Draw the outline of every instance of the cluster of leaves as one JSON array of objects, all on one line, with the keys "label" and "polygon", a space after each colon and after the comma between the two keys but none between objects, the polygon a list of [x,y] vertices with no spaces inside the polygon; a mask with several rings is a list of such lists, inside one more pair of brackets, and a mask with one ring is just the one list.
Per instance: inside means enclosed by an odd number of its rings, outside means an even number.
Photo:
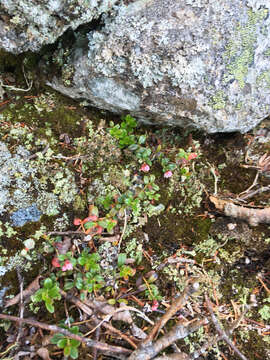
[{"label": "cluster of leaves", "polygon": [[[101,274],[101,270],[98,261],[101,259],[97,253],[89,253],[89,249],[84,249],[77,259],[73,257],[71,261],[73,262],[74,268],[67,273],[63,274],[59,274],[66,277],[65,282],[64,289],[67,290],[74,288],[78,289],[81,293],[81,299],[85,298],[85,292],[91,293],[103,287],[104,285],[104,280]],[[59,255],[63,257],[70,255],[68,254],[66,255]]]},{"label": "cluster of leaves", "polygon": [[97,235],[102,233],[104,229],[110,234],[117,223],[117,220],[114,219],[109,216],[100,218],[99,215],[99,211],[97,207],[95,205],[91,204],[89,207],[89,212],[88,216],[84,219],[76,218],[74,220],[74,224],[75,226],[79,226],[78,230],[82,230],[85,234],[93,236]]},{"label": "cluster of leaves", "polygon": [[[87,293],[96,292],[103,288],[103,295],[106,294],[108,304],[114,305],[117,302],[128,302],[124,299],[118,299],[115,291],[110,290],[119,288],[120,283],[115,286],[106,286],[99,263],[101,257],[96,253],[91,253],[89,249],[85,249],[76,255],[69,251],[58,256],[59,260],[62,264],[68,260],[72,266],[66,271],[56,269],[56,273],[47,278],[43,281],[42,286],[31,298],[33,303],[44,302],[46,308],[50,313],[54,313],[55,309],[54,301],[61,299],[60,278],[64,278],[64,290],[77,289],[80,295],[81,300],[84,300]],[[157,300],[161,299],[157,286],[152,283],[158,278],[155,272],[152,271],[139,278],[142,279],[135,284],[140,291],[145,291],[145,296],[151,301],[155,301],[157,306]],[[78,356],[78,349],[80,342],[74,339],[70,339],[62,334],[58,333],[53,336],[51,342],[63,350],[65,356],[69,356],[75,360]],[[126,264],[128,256],[124,253],[120,253],[117,260],[115,276],[114,277],[116,282],[123,280],[127,281],[136,273],[136,269]],[[75,326],[67,328],[69,331],[75,334],[79,334],[79,328]]]},{"label": "cluster of leaves", "polygon": [[[161,165],[165,178],[169,178],[173,175],[173,171],[179,171],[182,181],[190,175],[189,164],[191,160],[197,157],[197,153],[185,150],[180,148],[175,154],[175,152],[168,157],[165,150],[162,150],[162,146],[158,145],[154,151],[149,147],[145,145],[147,142],[147,137],[145,134],[141,135],[134,135],[134,130],[136,127],[136,121],[129,115],[123,119],[122,124],[112,125],[109,131],[112,136],[117,139],[121,149],[126,148],[133,154],[136,160],[140,165],[139,171],[143,173],[151,172],[151,168],[155,160]],[[156,176],[153,174],[145,175],[141,184],[139,177],[135,174],[134,178],[137,178],[136,190],[133,190],[131,180],[126,191],[116,195],[108,194],[102,198],[99,198],[99,203],[103,206],[105,210],[109,210],[109,216],[113,216],[117,218],[117,215],[123,213],[123,209],[129,209],[137,218],[142,210],[154,205],[160,198],[159,187],[156,182]],[[151,216],[150,211],[148,215]]]},{"label": "cluster of leaves", "polygon": [[123,120],[119,126],[119,124],[115,125],[111,124],[111,128],[109,131],[112,136],[118,140],[119,146],[122,149],[127,147],[131,151],[134,153],[139,163],[145,163],[150,166],[152,165],[151,156],[152,151],[149,147],[141,146],[146,143],[147,138],[145,134],[141,135],[134,135],[134,130],[137,126],[137,123],[135,119],[129,115],[128,115],[123,118]]},{"label": "cluster of leaves", "polygon": [[[79,291],[82,301],[85,297],[86,293],[91,293],[104,287],[105,283],[99,263],[100,261],[100,257],[98,253],[90,253],[90,250],[86,248],[83,251],[76,255],[69,251],[64,254],[58,255],[60,266],[55,266],[55,262],[53,265],[56,269],[60,268],[57,272],[50,277],[44,280],[43,285],[31,298],[34,303],[43,301],[48,311],[52,313],[54,312],[54,300],[61,300],[60,287],[58,279],[62,277],[64,278],[64,290],[76,289]],[[116,266],[115,280],[116,282],[120,279],[128,280],[130,276],[135,274],[136,270],[125,264],[127,257],[125,253],[120,253],[118,256],[118,260]],[[65,264],[68,262],[70,266],[63,270],[63,264]]]},{"label": "cluster of leaves", "polygon": [[126,147],[133,152],[135,156],[139,163],[144,165],[141,168],[142,171],[147,172],[149,171],[154,159],[157,158],[162,167],[165,179],[171,177],[173,171],[180,167],[181,175],[188,176],[188,171],[187,166],[190,161],[199,155],[190,151],[186,151],[183,149],[179,149],[178,153],[171,160],[162,150],[162,146],[158,145],[154,154],[149,146],[142,146],[146,143],[147,139],[146,134],[140,135],[134,135],[134,129],[137,127],[136,120],[129,115],[127,115],[123,120],[120,125],[118,123],[117,125],[111,124],[111,128],[109,131],[112,136],[117,139],[119,143],[119,147],[122,149]]},{"label": "cluster of leaves", "polygon": [[[98,204],[103,206],[106,215],[101,217],[98,207],[92,203],[89,207],[88,216],[84,218],[74,218],[74,224],[78,230],[91,238],[95,236],[99,236],[104,232],[112,235],[119,219],[125,214],[132,214],[136,217],[149,206],[153,206],[160,199],[159,188],[156,182],[156,176],[150,171],[154,161],[161,165],[165,178],[171,177],[173,172],[180,168],[180,175],[189,176],[189,162],[198,155],[181,149],[177,152],[168,156],[159,144],[155,150],[147,146],[147,135],[135,135],[134,131],[137,125],[136,120],[128,114],[119,126],[112,124],[109,132],[118,142],[120,149],[128,149],[128,153],[133,155],[140,166],[134,174],[129,168],[125,168],[125,183],[126,189],[108,194],[99,198]],[[50,278],[45,279],[43,286],[32,297],[33,302],[43,301],[48,311],[54,313],[54,302],[61,299],[61,293],[59,279],[64,283],[64,290],[76,289],[83,301],[87,294],[103,290],[109,304],[113,304],[124,299],[118,299],[114,290],[119,288],[123,280],[127,282],[136,272],[135,268],[127,265],[127,254],[119,253],[113,276],[115,284],[107,286],[100,265],[101,260],[98,253],[92,252],[87,247],[78,252],[74,250],[57,253],[52,262],[55,272]],[[144,292],[147,299],[157,303],[161,298],[158,287],[154,283],[156,276],[144,276],[144,283],[136,282],[137,289]],[[78,341],[69,339],[61,334],[56,334],[53,338],[52,342],[62,349],[65,356],[69,356],[74,359],[78,357]],[[70,331],[78,334],[79,329],[73,326]]]},{"label": "cluster of leaves", "polygon": [[[69,357],[73,359],[77,359],[78,357],[78,348],[81,344],[79,340],[71,339],[60,333],[56,333],[51,339],[51,343],[56,345],[61,349],[63,349],[64,356]],[[76,335],[81,335],[79,331],[79,327],[77,326],[73,326],[69,328],[68,329],[67,327],[68,331]]]},{"label": "cluster of leaves", "polygon": [[59,285],[57,281],[55,279],[51,278],[46,278],[43,284],[43,287],[38,290],[31,298],[34,303],[44,301],[46,308],[50,313],[54,313],[54,301],[56,300],[60,300],[61,298]]},{"label": "cluster of leaves", "polygon": [[134,129],[138,126],[137,125],[136,121],[132,116],[129,115],[125,116],[124,121],[119,125],[120,124],[115,125],[111,124],[110,134],[119,141],[119,147],[122,148],[132,145],[136,143],[136,137],[133,133]]}]

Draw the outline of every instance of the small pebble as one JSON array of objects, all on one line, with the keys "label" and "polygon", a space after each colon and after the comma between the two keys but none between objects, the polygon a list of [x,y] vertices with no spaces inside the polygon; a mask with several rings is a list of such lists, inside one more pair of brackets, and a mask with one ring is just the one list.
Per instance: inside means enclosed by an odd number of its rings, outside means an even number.
[{"label": "small pebble", "polygon": [[236,228],[237,224],[235,223],[231,223],[227,224],[227,226],[228,230],[232,231],[233,230]]}]

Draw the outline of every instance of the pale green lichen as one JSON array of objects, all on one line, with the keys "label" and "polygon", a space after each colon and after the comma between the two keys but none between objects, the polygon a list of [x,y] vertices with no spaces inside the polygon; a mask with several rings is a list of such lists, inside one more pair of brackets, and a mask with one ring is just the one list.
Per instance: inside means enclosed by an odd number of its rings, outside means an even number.
[{"label": "pale green lichen", "polygon": [[268,57],[270,57],[270,46],[266,51],[265,49],[264,55]]},{"label": "pale green lichen", "polygon": [[142,244],[138,243],[137,239],[135,238],[133,238],[126,242],[125,247],[125,253],[131,258],[135,260],[137,264],[140,264],[142,260],[143,256],[143,249]]},{"label": "pale green lichen", "polygon": [[257,84],[261,86],[261,85],[265,85],[265,87],[270,89],[270,71],[263,71],[257,78],[256,80]]},{"label": "pale green lichen", "polygon": [[60,201],[66,204],[69,204],[73,202],[76,195],[78,191],[74,178],[74,175],[69,169],[65,168],[55,174],[52,178],[52,182],[54,185],[53,193],[57,195],[58,195]]},{"label": "pale green lichen", "polygon": [[218,110],[224,109],[226,105],[226,100],[225,96],[224,91],[220,90],[214,95],[213,95],[209,104],[211,105],[213,109]]},{"label": "pale green lichen", "polygon": [[243,106],[243,102],[240,102],[236,104],[235,109],[237,110],[241,110],[241,109]]},{"label": "pale green lichen", "polygon": [[227,48],[224,55],[224,59],[227,63],[226,67],[228,72],[224,77],[224,82],[227,83],[234,79],[238,81],[240,88],[244,88],[245,84],[245,79],[248,73],[249,67],[253,62],[254,58],[254,47],[256,43],[257,39],[257,34],[256,29],[268,15],[268,9],[261,9],[256,12],[254,12],[251,10],[248,11],[248,22],[244,25],[238,24],[235,31],[234,38],[229,41]]},{"label": "pale green lichen", "polygon": [[55,216],[55,215],[59,214],[60,209],[60,205],[57,196],[51,193],[49,193],[45,191],[41,191],[37,199],[37,203],[38,207],[42,212],[43,213],[49,216]]},{"label": "pale green lichen", "polygon": [[62,79],[65,86],[68,87],[72,85],[72,82],[73,76],[75,72],[74,66],[65,64],[62,68]]}]

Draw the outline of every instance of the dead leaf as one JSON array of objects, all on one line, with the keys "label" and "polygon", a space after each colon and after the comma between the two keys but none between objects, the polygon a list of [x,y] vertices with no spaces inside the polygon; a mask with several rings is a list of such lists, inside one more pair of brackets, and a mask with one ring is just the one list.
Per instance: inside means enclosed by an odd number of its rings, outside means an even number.
[{"label": "dead leaf", "polygon": [[58,250],[59,254],[66,254],[68,251],[71,245],[71,241],[70,237],[66,236],[65,235],[63,240],[59,242],[55,242],[54,245],[57,250]]},{"label": "dead leaf", "polygon": [[36,353],[37,353],[38,356],[44,360],[51,360],[51,358],[50,358],[48,349],[44,347],[40,348],[39,348]]},{"label": "dead leaf", "polygon": [[[115,320],[119,320],[127,323],[130,324],[133,322],[130,312],[127,310],[125,310],[118,312],[120,310],[104,302],[102,302],[94,300],[93,303],[96,309],[106,315],[111,315],[114,321]],[[126,305],[124,304],[123,304],[124,306]],[[121,303],[120,306],[121,308]]]}]

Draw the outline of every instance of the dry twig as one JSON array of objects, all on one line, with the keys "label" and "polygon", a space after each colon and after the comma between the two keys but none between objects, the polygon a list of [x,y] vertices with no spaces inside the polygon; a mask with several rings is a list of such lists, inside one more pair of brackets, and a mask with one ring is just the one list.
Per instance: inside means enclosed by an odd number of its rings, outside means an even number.
[{"label": "dry twig", "polygon": [[40,288],[39,281],[41,277],[39,274],[28,286],[26,289],[19,293],[13,298],[9,300],[5,303],[5,308],[9,307],[16,304],[20,302],[21,297],[22,295],[23,299],[30,297],[32,295]]},{"label": "dry twig", "polygon": [[161,357],[156,357],[155,360],[190,360],[190,358],[187,354],[180,352],[182,353],[176,353],[167,355],[159,356]]},{"label": "dry twig", "polygon": [[121,244],[125,234],[127,225],[127,213],[125,208],[124,210],[124,214],[125,216],[124,221],[124,225],[122,233],[120,237],[120,239],[118,245],[118,252],[120,252]]},{"label": "dry twig", "polygon": [[108,352],[114,354],[120,354],[127,355],[131,353],[131,350],[126,349],[122,347],[117,346],[113,346],[97,341],[80,336],[72,333],[65,329],[59,327],[55,325],[47,325],[49,324],[39,322],[35,320],[29,319],[21,319],[21,318],[4,314],[0,314],[0,319],[12,321],[17,322],[21,324],[25,323],[33,326],[56,333],[60,333],[64,335],[69,338],[77,340],[85,344],[86,346],[91,348],[94,347],[102,351]]},{"label": "dry twig", "polygon": [[212,305],[207,295],[205,296],[206,302],[206,304],[211,316],[212,321],[216,329],[220,336],[220,339],[224,340],[234,351],[242,360],[248,360],[238,349],[229,338],[225,331],[222,329],[217,318],[216,317],[214,313]]},{"label": "dry twig", "polygon": [[[20,289],[20,297],[19,306],[20,318],[23,319],[24,311],[23,294],[23,286],[24,280],[21,274],[21,270],[20,267],[17,267],[16,270],[19,283]],[[18,343],[20,338],[22,335],[23,330],[22,323],[20,323],[18,332],[16,340],[16,343]]]},{"label": "dry twig", "polygon": [[[93,309],[97,310],[97,307],[91,302],[89,302],[89,305],[86,304],[82,302],[74,296],[66,293],[64,291],[60,290],[61,295],[67,299],[69,301],[73,303],[78,307],[85,313],[90,316],[91,316],[97,327],[97,329],[100,325],[102,326],[111,332],[116,334],[122,338],[126,341],[136,350],[137,346],[132,339],[126,335],[121,332],[121,331],[115,328],[111,325],[104,321],[100,320],[93,314],[93,310],[88,306],[92,305]],[[100,309],[100,310],[104,310],[104,307]]]},{"label": "dry twig", "polygon": [[190,295],[192,293],[198,289],[197,287],[198,283],[194,283],[196,284],[189,285],[186,287],[182,295],[178,297],[167,311],[160,320],[159,320],[151,331],[147,338],[144,340],[143,345],[145,345],[150,342],[152,342],[157,333],[164,327],[168,320],[170,320],[172,316],[184,306]]},{"label": "dry twig", "polygon": [[261,208],[242,206],[234,204],[232,201],[224,200],[210,195],[209,199],[215,206],[218,210],[223,211],[225,215],[242,220],[244,220],[248,222],[250,226],[256,226],[260,223],[270,223],[270,207]]},{"label": "dry twig", "polygon": [[238,197],[237,200],[241,200],[242,201],[254,196],[254,195],[259,194],[263,192],[269,191],[270,190],[270,186],[269,185],[267,186],[261,187],[258,189],[251,192],[249,192],[245,195]]},{"label": "dry twig", "polygon": [[163,336],[155,342],[153,344],[152,342],[148,343],[144,346],[133,352],[127,360],[149,360],[154,358],[158,353],[166,348],[176,341],[184,338],[196,331],[202,326],[206,324],[208,320],[204,319],[203,320],[199,319],[194,321],[186,326],[182,324],[178,324],[174,327],[167,334]]},{"label": "dry twig", "polygon": [[188,285],[182,295],[178,297],[164,315],[157,323],[153,328],[149,335],[142,343],[139,349],[135,350],[128,359],[131,360],[149,360],[155,357],[158,353],[166,348],[178,340],[186,337],[191,333],[195,331],[207,322],[207,319],[201,320],[196,320],[188,324],[189,325],[178,324],[169,332],[163,336],[155,342],[153,342],[154,339],[159,330],[164,327],[168,320],[180,309],[184,306],[188,299],[190,295],[198,289],[198,283],[191,284],[193,285]]}]

